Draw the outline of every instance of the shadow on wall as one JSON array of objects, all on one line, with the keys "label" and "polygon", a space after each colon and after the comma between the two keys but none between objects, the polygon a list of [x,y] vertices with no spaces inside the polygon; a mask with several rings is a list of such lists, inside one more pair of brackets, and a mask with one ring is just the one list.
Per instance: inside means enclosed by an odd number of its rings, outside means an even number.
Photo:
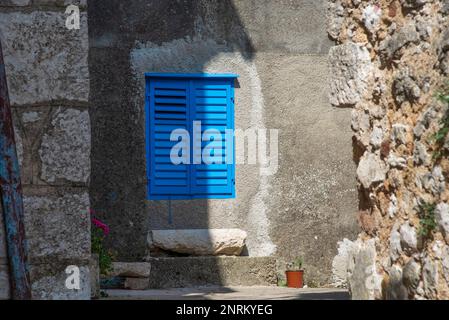
[{"label": "shadow on wall", "polygon": [[[89,57],[90,79],[90,112],[92,131],[92,171],[90,187],[91,202],[94,210],[111,226],[109,245],[117,254],[117,261],[141,261],[146,253],[148,231],[154,229],[209,229],[209,200],[172,201],[173,215],[173,225],[168,223],[167,201],[146,201],[146,190],[144,116],[144,72],[181,72],[185,73],[208,72],[237,72],[234,68],[235,59],[252,60],[254,53],[254,48],[239,18],[238,13],[231,0],[201,1],[135,0],[130,1],[112,0],[90,0],[88,8],[90,53]],[[223,54],[232,54],[227,58],[222,59],[219,66],[208,66],[212,59]]]}]

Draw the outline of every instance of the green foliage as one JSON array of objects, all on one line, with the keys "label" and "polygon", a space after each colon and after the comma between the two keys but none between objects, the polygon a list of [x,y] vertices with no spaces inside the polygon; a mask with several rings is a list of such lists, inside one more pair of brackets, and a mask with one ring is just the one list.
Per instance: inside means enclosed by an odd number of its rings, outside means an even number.
[{"label": "green foliage", "polygon": [[437,94],[438,99],[444,102],[449,103],[449,82],[448,84],[448,88],[446,88],[446,90]]},{"label": "green foliage", "polygon": [[300,270],[302,270],[303,262],[303,261],[302,257],[296,257],[294,261],[288,264],[287,265],[287,269],[291,271]]},{"label": "green foliage", "polygon": [[[439,131],[434,135],[434,139],[437,143],[441,143],[444,142],[446,136],[449,131],[449,127],[444,126],[442,127],[441,127]],[[446,125],[446,123],[443,124]]]},{"label": "green foliage", "polygon": [[287,287],[287,281],[285,275],[284,275],[280,272],[278,272],[277,275],[277,286],[282,287]]},{"label": "green foliage", "polygon": [[282,287],[287,287],[287,281],[284,279],[278,279],[278,281],[277,286]]},{"label": "green foliage", "polygon": [[436,228],[437,224],[435,218],[435,204],[431,203],[424,203],[420,205],[420,210],[419,214],[420,222],[419,235],[420,235],[425,238],[429,238],[431,236],[432,232]]},{"label": "green foliage", "polygon": [[105,235],[103,230],[95,226],[92,227],[91,243],[91,247],[92,253],[98,254],[99,262],[100,274],[106,275],[112,270],[112,266],[113,256],[111,252],[104,248],[103,243]]},{"label": "green foliage", "polygon": [[[440,129],[433,135],[431,140],[435,142],[436,148],[433,153],[433,159],[438,160],[443,157],[448,156],[447,151],[442,148],[445,143],[447,136],[449,132],[449,108],[448,110],[441,120],[440,123]],[[437,94],[437,98],[441,101],[449,104],[449,87],[444,91]]]},{"label": "green foliage", "polygon": [[303,261],[302,257],[297,257],[294,262],[294,267],[295,267],[299,270],[301,270],[303,265]]}]

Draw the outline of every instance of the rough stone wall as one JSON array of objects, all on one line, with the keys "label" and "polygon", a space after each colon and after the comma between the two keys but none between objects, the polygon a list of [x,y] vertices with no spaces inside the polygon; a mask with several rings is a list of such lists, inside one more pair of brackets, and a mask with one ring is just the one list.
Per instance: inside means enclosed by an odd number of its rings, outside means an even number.
[{"label": "rough stone wall", "polygon": [[[449,299],[449,193],[447,186],[449,171],[447,126],[448,104],[437,99],[437,93],[444,91],[444,84],[449,75],[449,0],[400,0],[388,1],[330,0],[328,10],[328,33],[338,43],[330,50],[329,63],[331,71],[330,100],[335,107],[352,107],[352,119],[354,158],[358,165],[357,174],[359,185],[359,222],[363,231],[356,242],[344,241],[340,243],[339,255],[334,259],[334,267],[341,268],[340,279],[346,277],[354,299]],[[438,131],[441,138],[435,137]]]},{"label": "rough stone wall", "polygon": [[[26,235],[29,246],[33,299],[90,299],[89,271],[90,245],[90,229],[88,184],[90,180],[90,124],[88,110],[89,87],[88,56],[88,38],[86,1],[50,0],[0,0],[0,35],[3,47],[10,98],[12,105],[18,154],[20,162],[24,197]],[[80,5],[81,21],[79,30],[66,29],[66,6],[71,3]],[[81,290],[68,290],[65,286],[67,275],[65,270],[70,264],[80,267]],[[0,298],[6,298],[5,256],[3,249],[3,226],[0,222]]]},{"label": "rough stone wall", "polygon": [[[351,157],[350,109],[330,109],[326,86],[328,78],[327,56],[331,43],[325,31],[326,1],[233,0],[193,1],[130,0],[125,7],[119,0],[102,1],[91,0],[88,7],[89,15],[92,140],[92,181],[90,190],[93,208],[111,225],[110,246],[117,251],[119,259],[135,261],[145,257],[147,231],[155,229],[216,228],[239,228],[248,231],[247,256],[278,256],[281,265],[299,255],[304,257],[308,279],[315,284],[330,282],[332,256],[336,254],[336,241],[345,237],[354,239],[359,230],[355,219],[357,198],[354,166]],[[230,72],[240,74],[236,96],[235,120],[237,129],[258,128],[279,129],[279,169],[273,176],[260,176],[260,165],[246,164],[236,166],[236,199],[218,200],[173,201],[173,225],[168,224],[166,201],[146,201],[146,187],[144,129],[144,72]]]}]

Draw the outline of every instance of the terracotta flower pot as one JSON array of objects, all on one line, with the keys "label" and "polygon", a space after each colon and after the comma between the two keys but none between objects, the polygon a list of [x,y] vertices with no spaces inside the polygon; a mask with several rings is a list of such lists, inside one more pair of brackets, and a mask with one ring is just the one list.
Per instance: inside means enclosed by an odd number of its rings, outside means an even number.
[{"label": "terracotta flower pot", "polygon": [[300,270],[298,271],[286,271],[287,285],[288,287],[293,288],[302,288],[303,286],[303,278],[304,270]]}]

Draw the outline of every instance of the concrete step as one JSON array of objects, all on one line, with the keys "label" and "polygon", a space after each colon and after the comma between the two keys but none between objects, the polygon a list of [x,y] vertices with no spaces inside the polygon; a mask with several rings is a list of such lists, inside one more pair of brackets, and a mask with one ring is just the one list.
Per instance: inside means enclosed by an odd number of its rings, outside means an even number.
[{"label": "concrete step", "polygon": [[200,257],[170,257],[148,258],[147,261],[151,263],[151,268],[149,288],[155,289],[170,288],[178,288],[202,286],[274,286],[277,284],[276,267],[276,259],[269,257],[248,257],[212,256],[204,256]]},{"label": "concrete step", "polygon": [[107,290],[108,297],[103,298],[109,300],[349,300],[350,298],[348,291],[344,289],[330,288],[312,288],[296,289],[281,287],[276,287],[253,286],[249,287],[206,287],[184,288],[157,289],[143,290]]}]

